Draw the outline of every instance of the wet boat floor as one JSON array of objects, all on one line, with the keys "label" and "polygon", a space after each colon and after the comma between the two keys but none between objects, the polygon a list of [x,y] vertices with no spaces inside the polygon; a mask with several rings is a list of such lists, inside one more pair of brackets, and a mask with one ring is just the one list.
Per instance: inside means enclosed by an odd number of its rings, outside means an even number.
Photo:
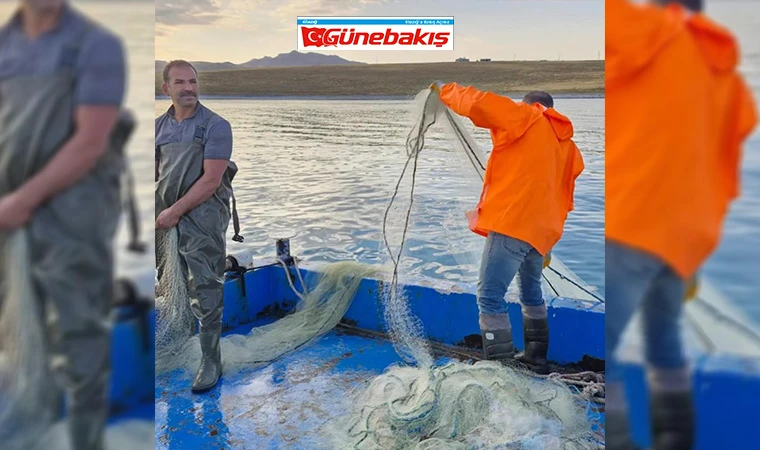
[{"label": "wet boat floor", "polygon": [[[175,371],[156,378],[156,449],[305,449],[314,450],[332,447],[325,443],[325,435],[336,418],[344,415],[351,407],[352,392],[364,387],[373,377],[382,373],[389,365],[402,363],[391,343],[386,340],[333,330],[312,344],[259,369],[242,371],[229,375],[223,375],[216,387],[204,394],[192,394],[189,389],[191,381],[186,373]],[[253,326],[249,325],[234,329],[230,333],[247,333]],[[599,420],[600,413],[589,411],[589,415]]]}]

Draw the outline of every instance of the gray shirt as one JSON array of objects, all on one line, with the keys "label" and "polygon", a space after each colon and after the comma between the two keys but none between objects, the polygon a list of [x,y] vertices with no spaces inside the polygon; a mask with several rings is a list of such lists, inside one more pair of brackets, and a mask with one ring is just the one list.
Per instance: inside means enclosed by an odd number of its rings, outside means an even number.
[{"label": "gray shirt", "polygon": [[79,49],[75,67],[76,84],[75,89],[75,104],[80,105],[107,105],[120,106],[124,100],[126,79],[125,70],[125,56],[120,39],[106,30],[90,21],[66,3],[62,12],[60,20],[56,27],[33,40],[29,39],[23,31],[20,13],[16,13],[7,23],[0,28],[0,81],[21,76],[52,75],[59,69],[65,49],[69,46],[78,44]]},{"label": "gray shirt", "polygon": [[165,113],[156,119],[155,127],[156,147],[169,143],[192,142],[194,138],[196,126],[207,124],[203,141],[205,145],[204,154],[204,159],[230,160],[232,154],[233,140],[231,127],[228,121],[217,115],[199,102],[193,115],[180,122],[175,119],[173,106]]}]

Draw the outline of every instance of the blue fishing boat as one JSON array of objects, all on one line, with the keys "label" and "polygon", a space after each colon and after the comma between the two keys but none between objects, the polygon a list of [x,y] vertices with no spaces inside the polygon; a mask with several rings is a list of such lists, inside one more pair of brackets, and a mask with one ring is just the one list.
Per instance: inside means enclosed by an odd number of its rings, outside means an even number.
[{"label": "blue fishing boat", "polygon": [[[380,302],[383,279],[366,278],[339,324],[320,339],[261,368],[224,377],[210,393],[200,396],[189,393],[189,380],[177,371],[156,377],[156,448],[303,449],[318,448],[316,430],[341,413],[338,399],[365,380],[355,374],[379,374],[402,361],[387,336]],[[760,344],[757,328],[741,317],[710,283],[702,283],[697,299],[686,307],[683,334],[694,370],[694,392],[698,415],[697,449],[752,448],[760,437],[752,411],[760,392]],[[551,333],[549,356],[555,371],[567,373],[604,369],[604,301],[555,258],[544,273]],[[291,312],[299,300],[293,290],[301,289],[297,269],[307,284],[314,283],[325,264],[305,261],[285,266],[276,258],[255,259],[245,253],[230,256],[225,287],[224,327],[226,335],[245,334],[255,327],[271,323]],[[475,285],[421,279],[405,285],[411,312],[419,318],[438,358],[476,359],[480,357]],[[646,388],[643,373],[641,343],[634,324],[627,330],[621,350],[628,383],[634,437],[641,446],[650,445]],[[311,381],[324,375],[340,382],[322,387],[337,400],[332,404],[313,404],[314,386]],[[521,329],[520,305],[509,303],[513,329]],[[589,419],[603,422],[603,409],[588,408]],[[139,342],[137,328],[121,334],[132,343]],[[522,334],[514,333],[515,347],[523,348]],[[559,296],[554,293],[576,292],[576,298]],[[121,383],[136,383],[135,379],[124,376]]]},{"label": "blue fishing boat", "polygon": [[[205,395],[191,394],[187,375],[178,370],[159,375],[156,380],[156,449],[207,448],[243,449],[321,449],[319,430],[333,418],[346,413],[339,399],[371,377],[402,361],[386,334],[387,328],[382,312],[381,293],[388,280],[378,277],[363,279],[353,300],[337,326],[317,340],[262,367],[223,376],[218,386]],[[283,265],[283,258],[255,259],[244,253],[228,256],[223,325],[225,335],[248,334],[252,328],[272,323],[293,311],[299,300],[297,294],[302,288],[300,279],[313,288],[325,264],[305,261]],[[544,276],[551,292],[579,292],[578,299],[551,295],[548,299],[550,323],[552,333],[549,358],[555,364],[554,369],[565,373],[603,369],[604,347],[604,300],[585,286],[555,258]],[[420,279],[404,285],[411,313],[419,319],[438,359],[476,360],[480,358],[480,333],[473,285]],[[511,303],[512,327],[518,330],[522,327],[519,303]],[[603,411],[589,406],[588,413],[591,420],[603,423]],[[515,344],[519,349],[523,346],[521,333],[515,333]],[[316,403],[315,398],[325,399],[334,397],[337,401]]]},{"label": "blue fishing boat", "polygon": [[[109,431],[125,422],[148,424],[154,421],[154,412],[155,348],[154,343],[155,325],[154,280],[153,271],[149,270],[137,275],[123,278],[117,283],[117,301],[114,306],[113,313],[110,398],[111,414],[108,427]],[[139,450],[152,448],[143,436],[133,436],[128,446]]]},{"label": "blue fishing boat", "polygon": [[[760,392],[760,327],[747,318],[709,281],[703,281],[695,298],[685,306],[682,325],[682,339],[687,357],[691,365],[693,390],[697,419],[695,450],[721,449],[756,449],[760,440],[760,431],[758,415],[755,411]],[[634,316],[621,341],[618,357],[624,362],[627,396],[629,403],[634,439],[645,449],[650,445],[648,401],[643,361],[643,344],[641,338],[639,316]]]}]

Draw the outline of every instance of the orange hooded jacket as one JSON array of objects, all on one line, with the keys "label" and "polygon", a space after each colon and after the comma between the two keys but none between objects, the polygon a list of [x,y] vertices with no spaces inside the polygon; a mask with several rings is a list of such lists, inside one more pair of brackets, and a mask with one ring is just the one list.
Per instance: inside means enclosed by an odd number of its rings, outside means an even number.
[{"label": "orange hooded jacket", "polygon": [[491,130],[493,149],[488,161],[481,198],[476,210],[469,214],[471,230],[483,236],[492,231],[528,242],[542,255],[548,253],[561,237],[567,214],[572,210],[575,181],[585,167],[580,152],[572,140],[573,126],[569,119],[552,108],[545,108],[539,104],[530,105],[491,93],[479,91],[472,87],[463,87],[451,82],[439,88],[441,101],[458,114],[470,118],[474,125]]},{"label": "orange hooded jacket", "polygon": [[635,5],[626,0],[606,0],[606,238],[657,255],[683,278],[692,277],[717,244],[729,202],[738,195],[738,180],[741,146],[758,120],[750,91],[737,73],[738,48],[731,34],[701,14],[690,15],[682,6]]}]

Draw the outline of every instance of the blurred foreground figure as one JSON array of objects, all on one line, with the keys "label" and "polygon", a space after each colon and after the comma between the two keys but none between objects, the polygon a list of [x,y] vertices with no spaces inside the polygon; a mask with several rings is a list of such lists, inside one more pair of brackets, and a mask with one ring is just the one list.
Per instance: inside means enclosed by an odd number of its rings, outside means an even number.
[{"label": "blurred foreground figure", "polygon": [[614,357],[621,335],[636,309],[641,307],[654,449],[692,449],[695,422],[691,394],[690,376],[680,340],[678,325],[687,282],[694,279],[698,270],[717,245],[728,206],[739,193],[739,164],[742,144],[758,121],[750,91],[737,72],[739,50],[732,34],[703,15],[700,1],[664,2],[636,5],[627,0],[606,0],[606,344],[607,382],[606,405],[606,449],[635,449],[630,441],[621,371]]},{"label": "blurred foreground figure", "polygon": [[[45,418],[62,414],[58,400],[64,392],[72,448],[79,450],[104,449],[104,427],[108,412],[107,394],[110,356],[110,329],[108,320],[114,289],[113,240],[119,223],[121,178],[124,165],[122,150],[133,124],[127,115],[118,120],[125,89],[125,62],[121,43],[114,35],[87,20],[64,0],[22,0],[18,11],[0,30],[0,250],[0,309],[34,308],[44,329],[44,346],[32,352],[45,356],[51,377],[43,385],[24,387],[29,392],[40,390],[50,400],[44,415],[28,412],[32,404],[10,405],[32,417],[17,413],[0,423],[1,448],[16,448],[13,438],[41,438],[31,428],[38,430]],[[29,275],[32,288],[28,299],[10,297],[8,285],[17,281],[6,276],[15,265],[8,242],[24,239],[31,266],[20,270]],[[0,397],[14,397],[7,384],[0,383]],[[6,339],[0,345],[6,352],[19,343]],[[13,302],[25,303],[12,308]],[[14,321],[6,318],[5,325]]]}]

